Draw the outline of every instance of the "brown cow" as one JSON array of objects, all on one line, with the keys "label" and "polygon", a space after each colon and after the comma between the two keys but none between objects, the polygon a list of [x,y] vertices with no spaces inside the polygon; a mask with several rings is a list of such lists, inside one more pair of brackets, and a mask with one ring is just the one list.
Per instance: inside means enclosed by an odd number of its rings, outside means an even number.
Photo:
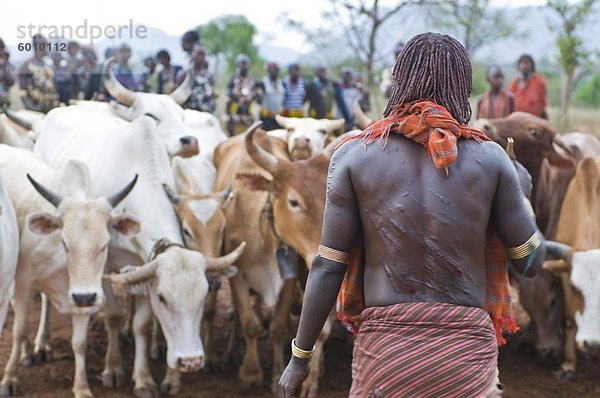
[{"label": "brown cow", "polygon": [[[593,286],[593,276],[589,272],[597,275],[598,250],[589,250],[600,248],[600,158],[586,158],[578,164],[574,177],[568,187],[559,217],[556,241],[563,243],[555,252],[560,260],[545,263],[545,267],[558,274],[563,285],[564,294],[566,326],[565,335],[565,360],[561,365],[560,376],[572,379],[575,371],[576,359],[575,351],[576,341],[576,333],[579,344],[590,338],[597,340],[599,330],[595,327],[590,327],[589,323],[598,321],[598,313],[590,314],[589,311],[597,311],[598,295],[598,286]],[[578,320],[581,324],[576,323],[576,312],[582,313]],[[577,332],[578,327],[584,331],[583,335],[579,336]],[[584,302],[591,304],[592,308],[585,308]],[[594,263],[589,264],[589,253]],[[582,275],[581,268],[588,273]]]},{"label": "brown cow", "polygon": [[[533,184],[532,204],[536,213],[536,220],[540,229],[548,239],[554,239],[561,207],[568,186],[575,173],[575,165],[586,157],[600,156],[600,141],[588,134],[572,133],[559,136],[547,121],[528,114],[517,112],[505,118],[490,120],[481,119],[476,122],[475,126],[483,130],[499,144],[504,145],[508,137],[514,138],[517,159],[525,166],[532,176]],[[544,359],[553,362],[562,360],[564,340],[563,328],[565,304],[563,290],[563,284],[560,279],[546,271],[542,271],[534,278],[524,280],[516,276],[513,280],[519,288],[521,304],[530,315],[531,321],[527,338],[533,338],[537,352]]]},{"label": "brown cow", "polygon": [[[190,249],[198,251],[209,257],[218,257],[222,251],[226,222],[224,211],[232,201],[231,188],[219,193],[205,194],[179,194],[167,185],[163,184],[164,189],[180,220],[185,246]],[[214,359],[214,348],[212,342],[213,323],[216,313],[216,302],[221,274],[212,275],[207,273],[209,284],[209,292],[206,298],[202,328],[202,340],[205,347],[206,364],[211,366]],[[154,357],[162,355],[153,352]],[[161,347],[153,347],[154,352]],[[224,276],[229,277],[234,276],[226,274]]]},{"label": "brown cow", "polygon": [[557,150],[554,144],[560,148],[565,148],[566,153],[571,151],[565,144],[560,136],[548,121],[523,112],[515,112],[507,117],[492,120],[480,119],[473,126],[482,130],[497,143],[505,147],[508,136],[515,140],[515,152],[517,160],[528,170],[533,180],[532,205],[536,213],[538,226],[545,235],[551,211],[559,212],[560,207],[549,206],[548,192],[543,191],[541,183],[543,163],[546,159],[551,165],[560,168],[574,168],[574,162],[570,156],[565,156],[563,151]]},{"label": "brown cow", "polygon": [[[284,368],[283,346],[289,343],[289,310],[297,285],[297,278],[284,267],[280,269],[275,255],[281,241],[295,249],[306,264],[310,264],[317,251],[320,237],[324,205],[327,169],[335,143],[329,145],[323,152],[305,160],[288,161],[285,145],[280,145],[281,141],[268,138],[264,133],[256,133],[256,124],[244,135],[234,137],[219,145],[215,152],[215,164],[218,171],[216,189],[223,189],[232,184],[234,197],[225,212],[227,220],[224,248],[226,250],[237,242],[246,240],[248,244],[243,255],[236,263],[239,273],[230,280],[234,302],[246,343],[246,349],[239,373],[240,379],[247,383],[263,383],[263,373],[257,353],[257,340],[262,328],[252,305],[250,290],[256,292],[265,306],[273,310],[270,332],[274,353],[272,379],[272,388],[276,388],[278,380]],[[306,395],[316,396],[323,343],[329,334],[330,328],[329,323],[324,329],[311,366],[311,374],[304,385]]]}]

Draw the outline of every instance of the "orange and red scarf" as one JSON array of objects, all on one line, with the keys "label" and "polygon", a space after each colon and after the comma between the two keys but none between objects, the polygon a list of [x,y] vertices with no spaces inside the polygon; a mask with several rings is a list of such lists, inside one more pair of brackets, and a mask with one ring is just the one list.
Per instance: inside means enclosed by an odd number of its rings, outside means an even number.
[{"label": "orange and red scarf", "polygon": [[[390,133],[400,134],[424,146],[428,153],[432,157],[435,167],[439,169],[446,168],[456,160],[458,154],[457,143],[458,138],[473,139],[479,142],[491,140],[481,131],[458,123],[445,108],[430,101],[416,101],[408,103],[396,105],[387,117],[374,123],[358,135],[349,137],[343,142],[361,138],[366,146],[376,140],[386,140]],[[508,273],[508,262],[505,247],[499,238],[493,225],[493,220],[489,221],[485,252],[486,276],[486,299],[485,308],[492,318],[499,345],[506,343],[502,335],[503,331],[514,332],[518,331],[510,299]],[[364,273],[364,254],[362,242],[358,242],[351,254],[347,270],[338,296],[336,309],[340,320],[353,332],[357,334],[361,321],[361,312],[365,309],[363,289]]]}]

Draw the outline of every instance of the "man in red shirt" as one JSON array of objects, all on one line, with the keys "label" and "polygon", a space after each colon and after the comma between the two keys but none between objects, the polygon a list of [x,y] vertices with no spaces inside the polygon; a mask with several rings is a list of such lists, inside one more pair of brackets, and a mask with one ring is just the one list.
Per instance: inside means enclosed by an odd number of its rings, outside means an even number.
[{"label": "man in red shirt", "polygon": [[518,65],[521,75],[513,80],[509,86],[509,90],[515,96],[516,111],[527,112],[545,119],[549,119],[545,108],[547,104],[546,93],[546,83],[544,78],[540,75],[535,73],[535,64],[533,58],[529,55],[523,54],[518,61]]}]

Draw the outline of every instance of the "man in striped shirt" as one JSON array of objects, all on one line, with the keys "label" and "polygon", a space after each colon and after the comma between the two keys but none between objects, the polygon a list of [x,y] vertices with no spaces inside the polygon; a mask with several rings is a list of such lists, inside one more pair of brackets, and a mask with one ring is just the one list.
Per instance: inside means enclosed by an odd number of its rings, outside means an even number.
[{"label": "man in striped shirt", "polygon": [[419,34],[409,41],[396,63],[390,97],[383,119],[373,124],[361,134],[349,137],[337,150],[330,163],[320,248],[310,270],[298,332],[292,343],[292,358],[279,382],[279,397],[299,396],[302,387],[314,395],[314,385],[301,385],[308,375],[310,355],[337,298],[338,317],[357,335],[353,356],[351,397],[468,397],[497,396],[497,358],[503,330],[515,330],[516,324],[511,313],[506,256],[511,258],[514,272],[534,276],[543,262],[545,244],[526,205],[515,169],[503,149],[479,131],[467,126],[472,113],[468,100],[472,90],[471,64],[465,48],[453,38],[435,33]]},{"label": "man in striped shirt", "polygon": [[304,117],[304,111],[303,107],[306,99],[306,87],[304,79],[300,75],[300,69],[299,65],[294,63],[288,67],[288,76],[284,79],[283,84],[285,91],[282,115],[288,117],[297,117],[299,118]]}]

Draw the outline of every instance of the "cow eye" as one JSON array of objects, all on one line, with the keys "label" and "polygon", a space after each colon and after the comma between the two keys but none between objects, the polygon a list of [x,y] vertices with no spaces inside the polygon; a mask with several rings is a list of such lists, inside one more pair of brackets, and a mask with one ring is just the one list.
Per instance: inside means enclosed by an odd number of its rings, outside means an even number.
[{"label": "cow eye", "polygon": [[550,308],[553,308],[556,304],[556,298],[553,298],[550,303]]},{"label": "cow eye", "polygon": [[289,199],[288,201],[291,207],[295,208],[299,207],[300,204],[298,200],[294,199]]},{"label": "cow eye", "polygon": [[296,130],[295,129],[294,127],[291,127],[287,128],[287,131],[291,133],[292,133]]},{"label": "cow eye", "polygon": [[158,294],[158,298],[160,302],[164,305],[166,305],[166,300],[162,294]]},{"label": "cow eye", "polygon": [[187,228],[183,228],[185,229],[183,231],[185,236],[190,238],[191,240],[192,236],[190,232]]},{"label": "cow eye", "polygon": [[319,129],[318,131],[323,134],[327,134],[327,130],[323,129]]},{"label": "cow eye", "polygon": [[529,132],[532,136],[537,136],[538,132],[535,128],[531,128],[530,127]]}]

